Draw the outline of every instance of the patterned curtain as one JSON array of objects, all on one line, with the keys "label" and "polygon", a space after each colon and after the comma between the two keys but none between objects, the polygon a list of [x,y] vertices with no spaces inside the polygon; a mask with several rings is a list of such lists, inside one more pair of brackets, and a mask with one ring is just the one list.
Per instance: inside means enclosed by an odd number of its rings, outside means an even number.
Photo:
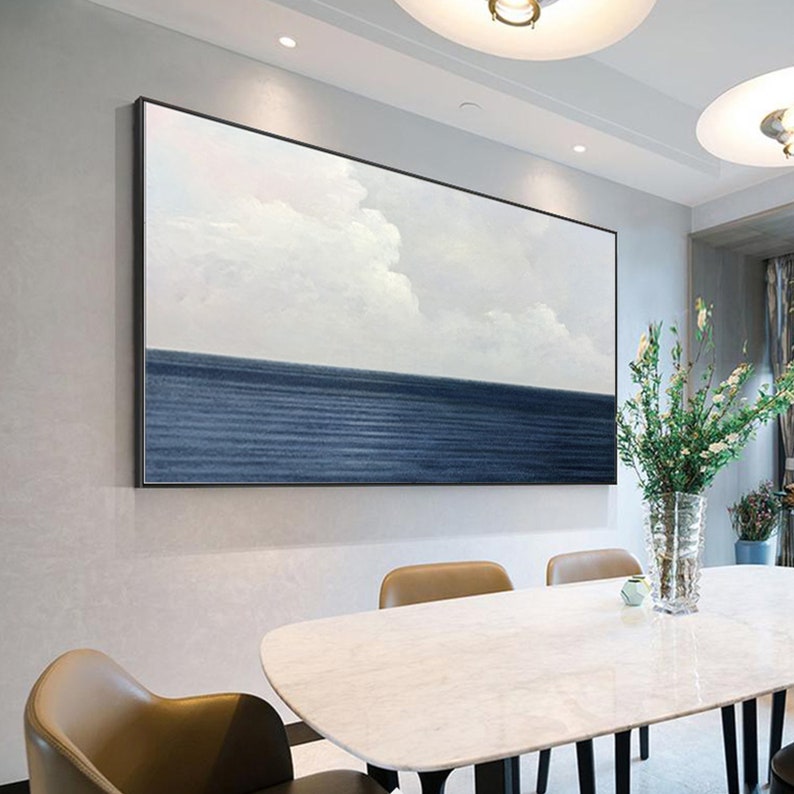
[{"label": "patterned curtain", "polygon": [[[792,322],[792,313],[794,313],[794,253],[767,260],[767,292],[771,362],[775,378],[779,377],[794,355],[794,340]],[[785,458],[785,462],[782,487],[794,483],[794,407],[779,417],[781,436]],[[790,507],[782,523],[778,549],[778,564],[794,566],[794,512]]]}]

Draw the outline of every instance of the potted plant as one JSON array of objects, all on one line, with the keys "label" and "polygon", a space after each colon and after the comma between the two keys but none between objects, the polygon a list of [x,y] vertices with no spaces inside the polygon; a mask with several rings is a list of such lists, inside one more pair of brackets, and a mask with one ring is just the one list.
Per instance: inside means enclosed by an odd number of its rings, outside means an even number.
[{"label": "potted plant", "polygon": [[[656,610],[679,615],[697,611],[706,504],[705,491],[719,471],[737,457],[759,428],[794,404],[794,361],[790,364],[771,388],[764,384],[754,398],[742,395],[753,370],[749,361],[740,362],[726,379],[714,383],[715,358],[711,307],[699,298],[695,301],[694,356],[687,361],[676,327],[671,328],[673,340],[670,363],[666,367],[660,362],[661,325],[653,323],[641,338],[635,360],[629,364],[631,379],[639,391],[622,405],[617,416],[617,446],[620,460],[636,472],[645,500],[645,524],[653,602]],[[699,376],[694,373],[701,354],[709,359]]]},{"label": "potted plant", "polygon": [[776,533],[779,525],[781,503],[780,494],[775,492],[771,481],[764,481],[755,489],[745,494],[734,504],[728,508],[733,528],[737,536],[735,546],[736,564],[757,564],[768,565],[774,563]]}]

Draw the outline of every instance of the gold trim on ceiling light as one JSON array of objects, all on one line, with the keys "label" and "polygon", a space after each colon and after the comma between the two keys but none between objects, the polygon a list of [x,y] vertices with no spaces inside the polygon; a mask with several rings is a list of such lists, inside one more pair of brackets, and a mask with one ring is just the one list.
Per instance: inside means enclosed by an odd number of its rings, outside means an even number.
[{"label": "gold trim on ceiling light", "polygon": [[[491,14],[492,20],[516,27],[522,27],[529,26],[533,28],[541,13],[541,8],[538,0],[525,0],[520,4],[515,2],[511,3],[510,0],[488,0],[488,7]],[[517,20],[505,15],[511,11],[523,13],[523,18]]]}]

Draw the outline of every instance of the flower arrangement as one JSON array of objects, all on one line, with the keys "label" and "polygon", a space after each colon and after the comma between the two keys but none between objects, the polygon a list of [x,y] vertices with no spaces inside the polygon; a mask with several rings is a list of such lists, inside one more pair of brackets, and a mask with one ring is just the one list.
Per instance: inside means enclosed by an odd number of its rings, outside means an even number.
[{"label": "flower arrangement", "polygon": [[[790,365],[776,382],[773,391],[765,383],[752,403],[740,394],[753,371],[752,365],[746,361],[738,364],[729,377],[713,385],[715,363],[711,306],[698,297],[696,304],[696,353],[693,361],[684,362],[682,344],[676,327],[670,327],[674,340],[671,353],[672,373],[664,387],[660,364],[661,324],[652,324],[641,338],[636,358],[630,365],[631,380],[639,389],[635,397],[626,401],[617,414],[617,446],[620,460],[637,473],[645,498],[651,500],[667,493],[699,494],[709,486],[720,469],[736,457],[759,427],[787,409],[794,401],[794,365]],[[694,368],[705,353],[710,358],[701,375],[699,388],[690,385]]]},{"label": "flower arrangement", "polygon": [[765,541],[774,535],[777,530],[781,504],[780,494],[775,492],[771,481],[763,481],[758,488],[743,495],[735,504],[728,508],[734,530],[739,540],[746,541]]}]

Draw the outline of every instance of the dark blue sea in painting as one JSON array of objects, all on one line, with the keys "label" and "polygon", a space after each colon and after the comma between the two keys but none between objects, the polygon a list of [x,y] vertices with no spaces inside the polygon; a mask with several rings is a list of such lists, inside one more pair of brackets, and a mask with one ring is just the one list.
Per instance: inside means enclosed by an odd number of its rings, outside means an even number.
[{"label": "dark blue sea in painting", "polygon": [[481,382],[147,349],[146,354],[145,417],[145,481],[149,484],[212,483],[607,483],[615,482],[615,400],[612,396]]}]

